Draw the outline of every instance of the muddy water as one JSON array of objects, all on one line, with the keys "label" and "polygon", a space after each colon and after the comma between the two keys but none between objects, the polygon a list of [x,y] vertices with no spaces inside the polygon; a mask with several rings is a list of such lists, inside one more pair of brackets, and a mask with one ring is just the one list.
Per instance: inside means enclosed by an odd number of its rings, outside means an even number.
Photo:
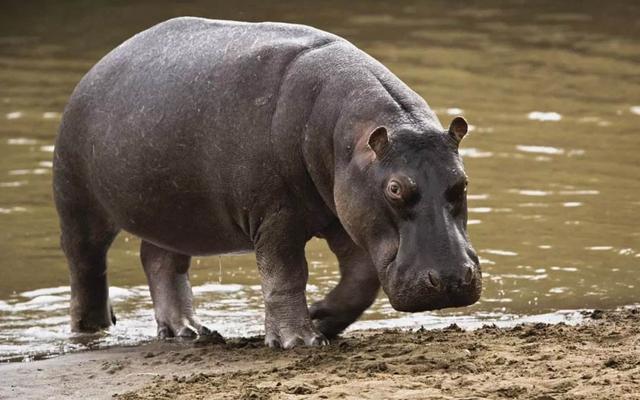
[{"label": "muddy water", "polygon": [[[571,321],[576,314],[559,310],[616,306],[637,303],[640,297],[640,159],[640,24],[632,17],[640,14],[638,2],[506,2],[471,3],[459,9],[444,2],[323,2],[323,7],[310,3],[219,2],[83,2],[51,3],[3,1],[0,18],[0,359],[80,348],[90,344],[130,343],[151,338],[155,331],[149,297],[138,258],[138,239],[122,233],[109,254],[111,294],[120,323],[95,341],[69,336],[67,311],[69,295],[65,261],[58,247],[58,228],[50,192],[52,145],[62,109],[75,84],[100,57],[132,34],[172,16],[187,15],[256,21],[277,20],[309,24],[340,34],[375,56],[428,100],[445,125],[452,115],[464,114],[473,126],[473,134],[463,142],[463,154],[470,179],[470,234],[482,260],[485,288],[481,302],[466,309],[408,315],[393,312],[383,295],[358,326],[438,326],[454,320],[470,326],[488,320],[501,322],[527,318]],[[225,335],[248,335],[262,332],[262,305],[253,255],[202,258],[193,261],[192,277],[202,319]],[[338,280],[336,260],[322,241],[313,240],[306,247],[310,268],[309,299],[320,299]]]}]

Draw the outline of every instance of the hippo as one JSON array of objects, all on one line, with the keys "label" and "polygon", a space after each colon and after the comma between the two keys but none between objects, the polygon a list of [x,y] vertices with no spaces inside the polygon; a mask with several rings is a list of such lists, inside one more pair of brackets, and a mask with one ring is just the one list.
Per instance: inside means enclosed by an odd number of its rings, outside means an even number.
[{"label": "hippo", "polygon": [[[479,261],[467,235],[467,179],[457,147],[469,129],[464,117],[455,117],[445,130],[428,104],[382,64],[341,37],[308,26],[282,23],[251,23],[182,17],[163,22],[130,38],[102,58],[79,82],[65,108],[54,151],[53,192],[61,229],[61,245],[69,265],[71,294],[70,313],[73,332],[96,332],[117,322],[108,297],[107,251],[120,230],[141,238],[140,258],[150,288],[159,338],[197,338],[218,334],[196,318],[188,274],[191,257],[255,251],[265,306],[265,345],[286,349],[301,345],[325,345],[361,316],[377,297],[380,286],[396,311],[415,312],[470,305],[479,299],[482,283]],[[308,275],[304,246],[313,236],[324,239],[339,261],[340,281],[322,300],[308,307],[305,292]]]}]

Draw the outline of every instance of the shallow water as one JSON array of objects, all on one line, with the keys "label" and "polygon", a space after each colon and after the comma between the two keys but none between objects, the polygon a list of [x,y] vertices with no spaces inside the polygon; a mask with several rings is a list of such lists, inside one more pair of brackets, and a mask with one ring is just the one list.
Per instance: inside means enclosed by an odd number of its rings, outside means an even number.
[{"label": "shallow water", "polygon": [[[65,261],[58,246],[58,226],[50,195],[51,159],[55,134],[63,107],[76,82],[103,55],[132,34],[172,16],[189,15],[242,20],[276,20],[309,24],[340,34],[375,56],[428,100],[445,126],[453,115],[464,114],[474,127],[462,147],[469,180],[470,234],[482,260],[485,287],[481,301],[469,308],[409,315],[393,312],[383,295],[357,326],[440,326],[456,321],[468,326],[489,321],[518,321],[534,314],[547,321],[577,321],[578,314],[558,310],[615,307],[639,302],[640,280],[640,162],[640,25],[631,16],[640,15],[640,3],[634,2],[498,2],[466,3],[460,10],[446,2],[322,2],[279,2],[276,6],[259,2],[166,2],[25,2],[4,0],[0,22],[0,359],[13,359],[16,355],[58,352],[94,345],[133,343],[153,337],[155,330],[150,302],[138,256],[138,240],[123,233],[109,253],[109,274],[118,326],[96,341],[69,337],[67,310],[69,296]],[[262,331],[262,306],[253,255],[194,259],[192,274],[201,317],[212,327],[230,336],[258,334]],[[312,240],[306,248],[310,266],[309,298],[320,299],[338,280],[336,260],[322,241]]]}]

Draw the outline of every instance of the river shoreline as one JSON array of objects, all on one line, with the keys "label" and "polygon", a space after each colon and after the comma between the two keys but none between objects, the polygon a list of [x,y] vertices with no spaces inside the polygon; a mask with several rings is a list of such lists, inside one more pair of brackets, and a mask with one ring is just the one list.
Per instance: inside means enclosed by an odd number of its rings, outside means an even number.
[{"label": "river shoreline", "polygon": [[544,400],[559,399],[640,399],[640,308],[590,312],[580,325],[534,323],[504,329],[489,325],[473,331],[465,331],[454,325],[440,330],[368,330],[351,332],[322,349],[301,348],[290,351],[276,351],[263,347],[261,338],[233,339],[224,344],[198,343],[194,344],[155,342],[133,347],[118,347],[70,354],[47,360],[0,365],[0,398],[40,399],[74,398],[163,399],[271,399],[442,398],[515,398]]}]

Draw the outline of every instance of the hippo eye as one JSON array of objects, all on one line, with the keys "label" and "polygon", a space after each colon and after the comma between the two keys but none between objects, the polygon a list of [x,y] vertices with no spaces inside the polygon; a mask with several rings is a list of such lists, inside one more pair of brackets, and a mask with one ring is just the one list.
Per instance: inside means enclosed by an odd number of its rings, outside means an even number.
[{"label": "hippo eye", "polygon": [[467,189],[468,183],[466,179],[459,182],[448,189],[445,195],[449,203],[449,208],[453,215],[459,215],[462,210],[464,209],[466,202]]},{"label": "hippo eye", "polygon": [[466,197],[468,183],[466,179],[463,179],[458,182],[452,186],[446,191],[445,196],[448,201],[452,203],[458,203],[463,201]]},{"label": "hippo eye", "polygon": [[387,187],[387,191],[390,198],[397,200],[401,200],[402,198],[402,188],[399,182],[395,180],[391,180],[388,184]]},{"label": "hippo eye", "polygon": [[419,198],[417,190],[417,186],[414,180],[407,176],[401,175],[395,175],[389,179],[384,190],[384,196],[394,207],[403,209],[411,205]]}]

